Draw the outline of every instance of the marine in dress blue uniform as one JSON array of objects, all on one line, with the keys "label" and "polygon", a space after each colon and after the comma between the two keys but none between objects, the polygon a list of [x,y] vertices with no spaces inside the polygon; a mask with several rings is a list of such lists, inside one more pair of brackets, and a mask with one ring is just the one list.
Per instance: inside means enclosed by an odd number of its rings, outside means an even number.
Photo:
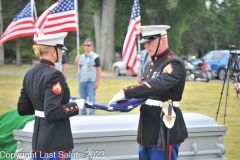
[{"label": "marine in dress blue uniform", "polygon": [[[67,34],[68,33],[60,33],[58,34],[46,35],[36,38],[35,40],[38,44],[33,46],[34,52],[40,55],[40,60],[39,64],[30,69],[25,75],[17,106],[19,115],[23,116],[26,115],[31,115],[35,114],[34,130],[32,140],[32,151],[34,154],[33,160],[58,160],[63,159],[68,160],[72,157],[64,155],[70,155],[71,151],[74,147],[69,117],[77,115],[84,105],[84,100],[77,100],[69,103],[70,95],[70,91],[62,73],[55,68],[54,63],[60,61],[61,49],[67,49],[64,45],[63,41]],[[48,47],[46,52],[46,47]]]},{"label": "marine in dress blue uniform", "polygon": [[[110,100],[109,104],[121,100],[132,98],[148,98],[147,103],[140,106],[140,115],[137,138],[137,142],[139,143],[139,160],[157,160],[166,158],[166,147],[169,147],[169,154],[167,157],[168,160],[176,160],[178,156],[178,152],[180,145],[188,136],[186,127],[182,113],[179,107],[179,102],[181,101],[185,83],[185,69],[184,64],[180,58],[169,49],[167,39],[166,30],[170,28],[170,26],[162,25],[155,25],[153,26],[142,26],[138,28],[142,34],[142,38],[141,43],[143,43],[148,52],[151,57],[151,61],[147,63],[141,78],[143,82],[138,85],[133,85],[125,88],[119,92]],[[173,100],[173,109],[176,115],[175,123],[171,129],[170,136],[169,146],[166,146],[167,136],[167,127],[163,124],[161,104],[169,100]]]}]

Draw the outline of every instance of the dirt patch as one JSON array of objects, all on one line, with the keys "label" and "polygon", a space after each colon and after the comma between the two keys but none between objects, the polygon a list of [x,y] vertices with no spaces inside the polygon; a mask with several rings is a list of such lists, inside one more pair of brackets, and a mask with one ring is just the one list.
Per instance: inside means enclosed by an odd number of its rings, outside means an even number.
[{"label": "dirt patch", "polygon": [[114,74],[110,71],[102,71],[101,74],[101,76],[114,76]]}]

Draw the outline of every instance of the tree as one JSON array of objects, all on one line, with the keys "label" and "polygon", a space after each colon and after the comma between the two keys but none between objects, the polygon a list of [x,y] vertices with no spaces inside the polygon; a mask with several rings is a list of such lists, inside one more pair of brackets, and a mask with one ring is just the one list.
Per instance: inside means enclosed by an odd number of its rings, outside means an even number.
[{"label": "tree", "polygon": [[[0,67],[3,67],[4,65],[4,47],[2,44],[0,47]],[[2,12],[2,1],[0,0],[0,35],[4,34],[3,33],[3,27]]]},{"label": "tree", "polygon": [[103,69],[111,70],[113,58],[114,52],[115,54],[114,45],[114,32],[115,16],[116,0],[104,0],[103,3],[101,29],[101,38],[100,55],[103,57],[108,57],[106,58],[101,58],[101,65]]},{"label": "tree", "polygon": [[95,8],[97,8],[97,6],[102,5],[100,8],[95,10],[93,16],[93,21],[95,30],[96,44],[97,52],[100,56],[101,64],[101,66],[103,70],[111,70],[112,66],[113,56],[115,52],[114,43],[114,36],[115,16],[116,4],[116,0],[103,0],[102,3],[95,3]]},{"label": "tree", "polygon": [[240,42],[234,37],[239,37],[239,29],[237,29],[237,23],[240,21],[236,21],[236,19],[240,20],[238,11],[237,13],[239,4],[237,4],[235,0],[222,1],[221,3],[215,0],[210,0],[198,20],[191,24],[188,30],[184,32],[182,39],[184,45],[183,52],[187,53],[198,54],[198,57],[202,57],[205,53],[211,50],[223,49],[227,49],[229,44],[235,44]]},{"label": "tree", "polygon": [[[179,0],[140,0],[140,5],[141,25],[157,25],[164,24],[172,26],[168,31],[169,46],[174,52],[180,56],[192,54],[197,54],[202,55],[210,50],[217,49],[225,49],[230,44],[236,44],[236,46],[240,46],[239,36],[240,34],[240,21],[239,2],[235,0],[225,0],[220,3],[216,0],[197,0],[193,1]],[[111,70],[111,65],[114,59],[115,50],[120,53],[122,52],[123,45],[127,30],[133,2],[133,0],[83,0],[78,1],[79,15],[79,28],[80,44],[82,45],[84,39],[89,38],[95,40],[96,51],[100,56],[101,62],[103,69]],[[33,37],[25,37],[4,43],[5,59],[12,56],[16,57],[16,42],[19,41],[21,50],[21,56],[35,55],[32,52],[32,41]],[[0,23],[0,28],[2,26],[4,31],[18,11],[26,4],[28,0],[15,0],[14,3],[11,1],[2,1],[3,24]],[[65,42],[69,50],[69,55],[76,56],[76,32],[69,32]],[[40,14],[57,0],[39,1],[35,0],[38,16]],[[83,48],[81,45],[81,53],[83,53]],[[206,1],[208,5],[206,7]]]}]

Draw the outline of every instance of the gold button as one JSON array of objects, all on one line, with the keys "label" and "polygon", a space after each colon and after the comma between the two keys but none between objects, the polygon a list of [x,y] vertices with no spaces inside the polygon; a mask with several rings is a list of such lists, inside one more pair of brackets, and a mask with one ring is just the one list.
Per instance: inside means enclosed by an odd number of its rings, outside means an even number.
[{"label": "gold button", "polygon": [[153,69],[150,69],[150,73],[152,70]]},{"label": "gold button", "polygon": [[75,106],[75,108],[78,108],[78,106]]},{"label": "gold button", "polygon": [[70,109],[67,108],[66,110],[68,111]]},{"label": "gold button", "polygon": [[74,107],[71,107],[71,111],[73,108]]},{"label": "gold button", "polygon": [[155,57],[155,60],[157,60],[157,57]]},{"label": "gold button", "polygon": [[147,79],[149,77],[147,74]]},{"label": "gold button", "polygon": [[151,62],[151,65],[153,65],[153,62]]}]

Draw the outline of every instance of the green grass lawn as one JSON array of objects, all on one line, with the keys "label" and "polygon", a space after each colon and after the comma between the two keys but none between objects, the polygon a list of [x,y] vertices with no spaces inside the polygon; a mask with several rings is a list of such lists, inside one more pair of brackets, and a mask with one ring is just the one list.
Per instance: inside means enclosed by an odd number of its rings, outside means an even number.
[{"label": "green grass lawn", "polygon": [[[192,82],[186,82],[183,98],[180,104],[181,108],[183,112],[193,112],[202,114],[206,115],[215,119],[217,111],[221,93],[222,87],[222,83],[214,83]],[[32,66],[28,65],[25,65],[21,67],[17,67],[12,65],[7,65],[0,69],[0,115],[4,113],[13,109],[16,109],[18,98],[20,94],[21,85],[22,85],[23,76],[14,76],[14,73],[23,74]],[[226,136],[224,136],[224,142],[226,149],[226,154],[223,156],[230,160],[235,160],[239,159],[240,153],[239,154],[240,146],[240,128],[239,121],[240,123],[239,108],[238,109],[240,100],[236,97],[236,93],[234,89],[234,86],[231,82],[229,85],[229,94],[227,99],[226,114],[226,123],[228,126],[228,130]],[[132,84],[136,84],[137,81],[134,79],[103,79],[103,77],[100,81],[100,85],[97,90],[96,97],[96,101],[99,103],[108,103],[115,93],[119,91],[123,88]],[[222,98],[222,102],[220,106],[218,118],[217,122],[221,125],[223,124],[224,113],[226,98],[226,85]],[[67,78],[67,82],[70,88],[72,96],[79,96],[78,91],[77,78]],[[68,65],[68,74],[76,74],[73,65]],[[115,112],[97,111],[97,114],[120,114],[122,113]],[[139,107],[138,107],[131,111],[135,113],[139,112]],[[10,74],[11,72],[11,76],[3,74]],[[109,71],[107,74],[110,75]]]}]

